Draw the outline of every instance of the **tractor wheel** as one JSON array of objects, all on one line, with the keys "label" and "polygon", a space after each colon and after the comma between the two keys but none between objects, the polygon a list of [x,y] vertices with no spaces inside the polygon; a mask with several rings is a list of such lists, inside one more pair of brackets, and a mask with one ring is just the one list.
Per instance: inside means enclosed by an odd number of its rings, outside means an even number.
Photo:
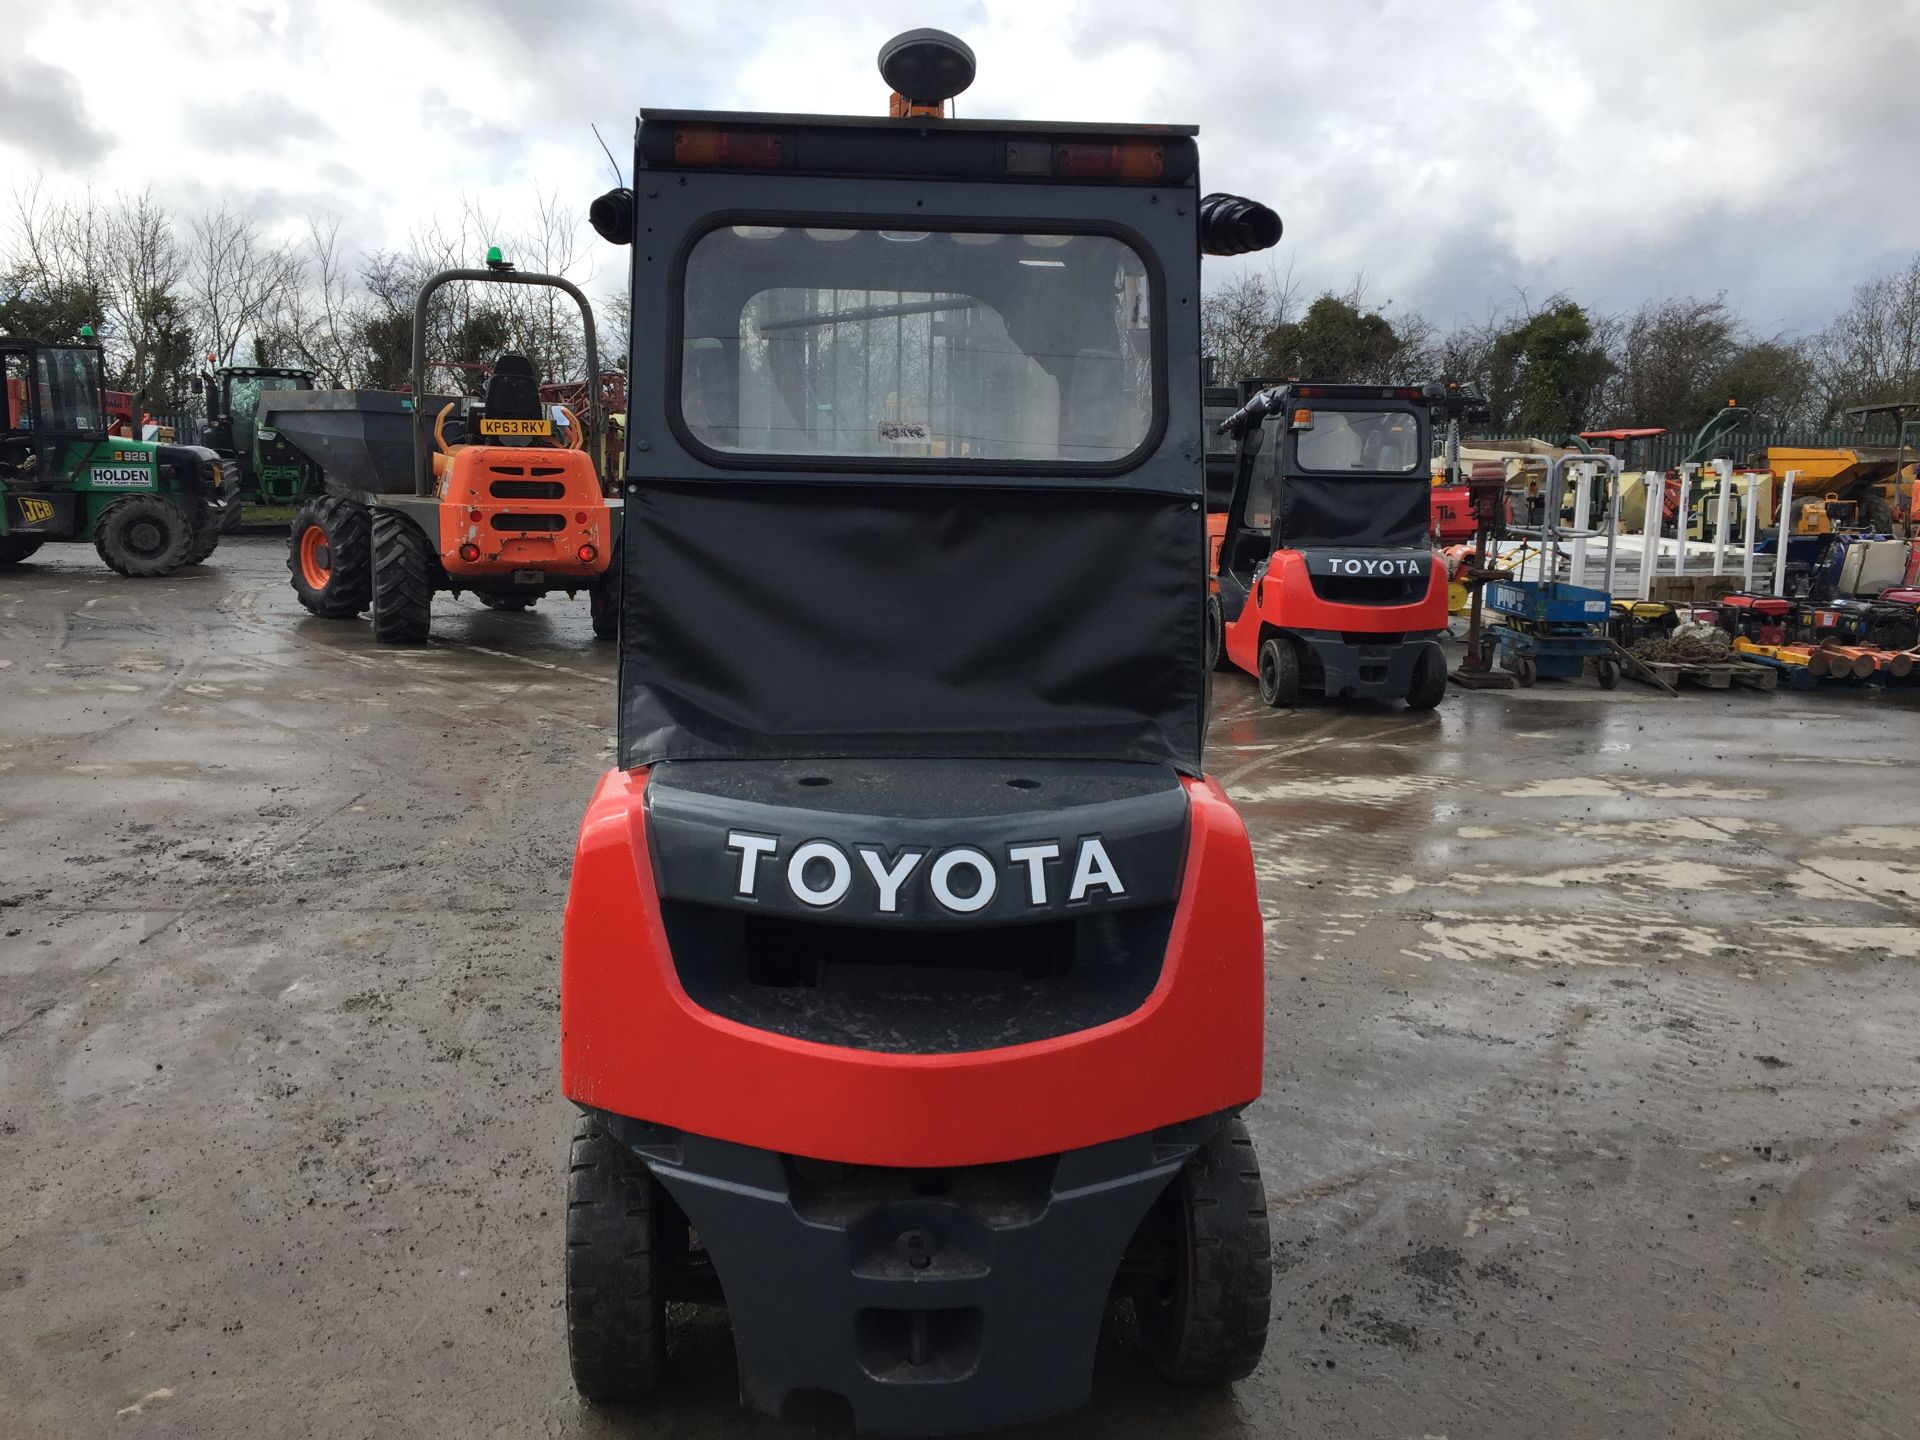
[{"label": "tractor wheel", "polygon": [[373,576],[372,597],[372,625],[375,640],[382,643],[422,643],[429,637],[431,606],[439,569],[438,559],[424,534],[410,519],[390,511],[376,511],[372,521]]},{"label": "tractor wheel", "polygon": [[571,1370],[576,1390],[591,1401],[613,1401],[645,1396],[660,1387],[665,1365],[665,1309],[658,1268],[659,1184],[641,1161],[592,1120],[582,1116],[572,1139],[566,1213],[565,1297]]},{"label": "tractor wheel", "polygon": [[220,516],[209,509],[203,511],[200,522],[195,526],[185,565],[197,565],[203,563],[216,549],[222,534]]},{"label": "tractor wheel", "polygon": [[186,515],[174,501],[160,494],[136,495],[115,502],[104,510],[94,525],[95,548],[103,561],[116,572],[127,577],[149,578],[169,575],[186,563],[195,533]]},{"label": "tractor wheel", "polygon": [[13,534],[0,537],[0,565],[14,565],[26,560],[39,550],[45,542],[44,537],[31,534]]},{"label": "tractor wheel", "polygon": [[244,506],[238,498],[230,496],[220,518],[219,529],[222,534],[233,534],[239,530],[244,520]]},{"label": "tractor wheel", "polygon": [[1445,696],[1448,684],[1445,656],[1438,642],[1428,641],[1423,645],[1414,665],[1410,686],[1406,699],[1408,708],[1415,711],[1424,711],[1434,709]]},{"label": "tractor wheel", "polygon": [[1603,657],[1596,661],[1595,671],[1598,684],[1604,690],[1610,691],[1615,689],[1620,681],[1622,670],[1619,661],[1611,657]]},{"label": "tractor wheel", "polygon": [[475,590],[474,596],[485,608],[496,611],[507,612],[522,612],[532,609],[538,597],[508,592],[488,592]]},{"label": "tractor wheel", "polygon": [[1281,708],[1293,705],[1298,697],[1300,681],[1300,664],[1297,650],[1291,640],[1283,636],[1271,636],[1262,643],[1258,656],[1258,685],[1261,698],[1270,707]]},{"label": "tractor wheel", "polygon": [[290,526],[288,563],[292,587],[304,608],[322,618],[350,618],[365,609],[371,600],[371,525],[365,508],[343,498],[323,496],[302,503]]},{"label": "tractor wheel", "polygon": [[601,640],[613,640],[617,638],[622,592],[622,559],[617,549],[608,570],[589,592],[590,617],[595,638]]},{"label": "tractor wheel", "polygon": [[1222,606],[1218,594],[1209,594],[1206,605],[1206,656],[1209,667],[1216,671],[1224,671],[1233,668],[1224,650],[1224,619]]},{"label": "tractor wheel", "polygon": [[1258,1364],[1266,1341],[1272,1282],[1272,1264],[1267,1205],[1257,1157],[1243,1120],[1235,1116],[1190,1158],[1155,1206],[1170,1239],[1170,1274],[1154,1294],[1135,1299],[1139,1326],[1153,1364],[1164,1380],[1182,1386],[1217,1386],[1245,1378]]}]

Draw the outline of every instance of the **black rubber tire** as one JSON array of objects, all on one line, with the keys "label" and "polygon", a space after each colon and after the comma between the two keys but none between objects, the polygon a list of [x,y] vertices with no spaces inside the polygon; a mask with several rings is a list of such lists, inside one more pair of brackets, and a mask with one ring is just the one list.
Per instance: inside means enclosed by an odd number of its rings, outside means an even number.
[{"label": "black rubber tire", "polygon": [[1512,663],[1512,669],[1519,686],[1523,688],[1532,688],[1538,679],[1538,669],[1536,661],[1529,656],[1522,655],[1516,657]]},{"label": "black rubber tire", "polygon": [[409,518],[389,510],[374,511],[372,522],[373,580],[371,613],[374,638],[379,643],[423,643],[430,635],[432,598],[441,573],[438,558],[423,532]]},{"label": "black rubber tire", "polygon": [[1269,707],[1282,708],[1293,705],[1298,698],[1300,683],[1300,665],[1298,652],[1292,641],[1284,636],[1270,636],[1260,644],[1257,681],[1261,698]]},{"label": "black rubber tire", "polygon": [[1621,666],[1618,660],[1607,656],[1596,661],[1595,666],[1596,681],[1603,690],[1611,691],[1618,687],[1621,677]]},{"label": "black rubber tire", "polygon": [[1436,641],[1427,641],[1422,647],[1413,667],[1409,691],[1406,697],[1407,708],[1416,711],[1427,711],[1436,707],[1446,695],[1448,687],[1447,669],[1444,652]]},{"label": "black rubber tire", "polygon": [[244,521],[244,505],[237,497],[229,496],[219,522],[219,530],[221,534],[233,534],[239,530]]},{"label": "black rubber tire", "polygon": [[17,564],[29,558],[39,550],[45,542],[44,536],[29,534],[12,534],[0,537],[0,566]]},{"label": "black rubber tire", "polygon": [[1235,1116],[1187,1161],[1158,1205],[1171,1234],[1171,1274],[1159,1293],[1135,1299],[1140,1330],[1156,1370],[1166,1382],[1184,1386],[1219,1386],[1245,1378],[1257,1367],[1266,1343],[1273,1276],[1267,1205],[1257,1156],[1243,1121]]},{"label": "black rubber tire", "polygon": [[[302,503],[290,524],[288,563],[292,587],[304,609],[321,618],[350,618],[358,615],[371,604],[372,582],[371,519],[363,506],[340,497],[318,496]],[[307,582],[299,562],[302,533],[315,526],[321,531],[328,549],[330,574],[324,588],[315,588]]]},{"label": "black rubber tire", "polygon": [[473,595],[487,609],[503,612],[522,612],[532,609],[537,601],[538,597],[502,592],[490,592],[475,590]]},{"label": "black rubber tire", "polygon": [[195,528],[185,565],[197,565],[202,563],[216,550],[222,534],[220,513],[204,508],[199,524]]},{"label": "black rubber tire", "polygon": [[1872,533],[1890,535],[1895,533],[1893,510],[1886,497],[1877,491],[1870,491],[1862,499],[1860,510],[1863,525]]},{"label": "black rubber tire", "polygon": [[597,640],[617,640],[622,595],[623,573],[622,556],[616,547],[609,569],[589,592],[590,617],[594,636]]},{"label": "black rubber tire", "polygon": [[566,1218],[565,1296],[570,1364],[576,1391],[593,1402],[627,1400],[649,1395],[661,1385],[666,1363],[664,1298],[658,1271],[658,1217],[662,1208],[657,1181],[640,1160],[587,1117],[580,1118],[571,1145]]},{"label": "black rubber tire", "polygon": [[171,499],[158,493],[125,497],[108,506],[96,520],[93,533],[95,546],[102,560],[117,573],[133,578],[154,578],[169,575],[186,564],[195,533],[186,513]]},{"label": "black rubber tire", "polygon": [[1224,619],[1222,606],[1218,595],[1209,593],[1206,604],[1206,656],[1209,667],[1215,671],[1227,671],[1233,667],[1224,650]]}]

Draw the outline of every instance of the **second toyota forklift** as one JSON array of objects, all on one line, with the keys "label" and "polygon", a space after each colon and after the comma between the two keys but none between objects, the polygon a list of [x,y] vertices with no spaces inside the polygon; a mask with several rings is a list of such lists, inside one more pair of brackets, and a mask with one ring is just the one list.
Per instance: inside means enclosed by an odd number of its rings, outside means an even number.
[{"label": "second toyota forklift", "polygon": [[[1217,572],[1226,662],[1257,677],[1261,698],[1272,707],[1291,707],[1305,691],[1332,698],[1403,700],[1414,710],[1432,709],[1447,693],[1447,666],[1437,638],[1447,625],[1447,579],[1431,540],[1430,495],[1431,407],[1445,397],[1441,388],[1287,382],[1258,392],[1220,428],[1240,441],[1240,459]],[[1276,453],[1258,464],[1269,442]]]}]

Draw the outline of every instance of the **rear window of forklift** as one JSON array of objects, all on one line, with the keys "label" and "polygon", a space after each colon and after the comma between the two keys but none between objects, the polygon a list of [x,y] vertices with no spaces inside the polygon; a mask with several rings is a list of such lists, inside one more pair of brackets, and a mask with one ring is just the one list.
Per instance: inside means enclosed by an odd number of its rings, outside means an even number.
[{"label": "rear window of forklift", "polygon": [[897,229],[769,224],[724,224],[698,238],[684,260],[678,411],[688,437],[722,463],[839,462],[877,469],[1123,469],[1145,454],[1157,428],[1157,312],[1148,264],[1114,235]]},{"label": "rear window of forklift", "polygon": [[1309,426],[1295,431],[1297,464],[1301,470],[1324,473],[1406,474],[1420,468],[1428,459],[1419,452],[1419,425],[1413,412],[1394,410],[1340,411],[1315,409]]}]

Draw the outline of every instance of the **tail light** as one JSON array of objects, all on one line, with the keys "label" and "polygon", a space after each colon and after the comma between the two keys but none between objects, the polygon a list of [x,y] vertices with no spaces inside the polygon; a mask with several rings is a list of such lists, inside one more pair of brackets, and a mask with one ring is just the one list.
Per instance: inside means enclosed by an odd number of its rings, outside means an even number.
[{"label": "tail light", "polygon": [[776,132],[733,130],[707,126],[687,126],[674,131],[674,158],[676,163],[691,166],[724,166],[765,169],[775,169],[784,167],[784,137]]},{"label": "tail light", "polygon": [[585,525],[588,520],[587,512],[576,512],[574,516],[575,523],[579,525]]},{"label": "tail light", "polygon": [[463,561],[470,563],[479,561],[481,557],[481,552],[478,546],[469,542],[462,544],[459,548],[458,554]]},{"label": "tail light", "polygon": [[579,546],[577,553],[578,559],[583,563],[590,563],[597,558],[597,548],[588,542]]},{"label": "tail light", "polygon": [[1105,144],[1076,142],[1058,144],[1054,169],[1062,178],[1141,180],[1160,180],[1164,173],[1164,146],[1136,141],[1122,141]]}]

